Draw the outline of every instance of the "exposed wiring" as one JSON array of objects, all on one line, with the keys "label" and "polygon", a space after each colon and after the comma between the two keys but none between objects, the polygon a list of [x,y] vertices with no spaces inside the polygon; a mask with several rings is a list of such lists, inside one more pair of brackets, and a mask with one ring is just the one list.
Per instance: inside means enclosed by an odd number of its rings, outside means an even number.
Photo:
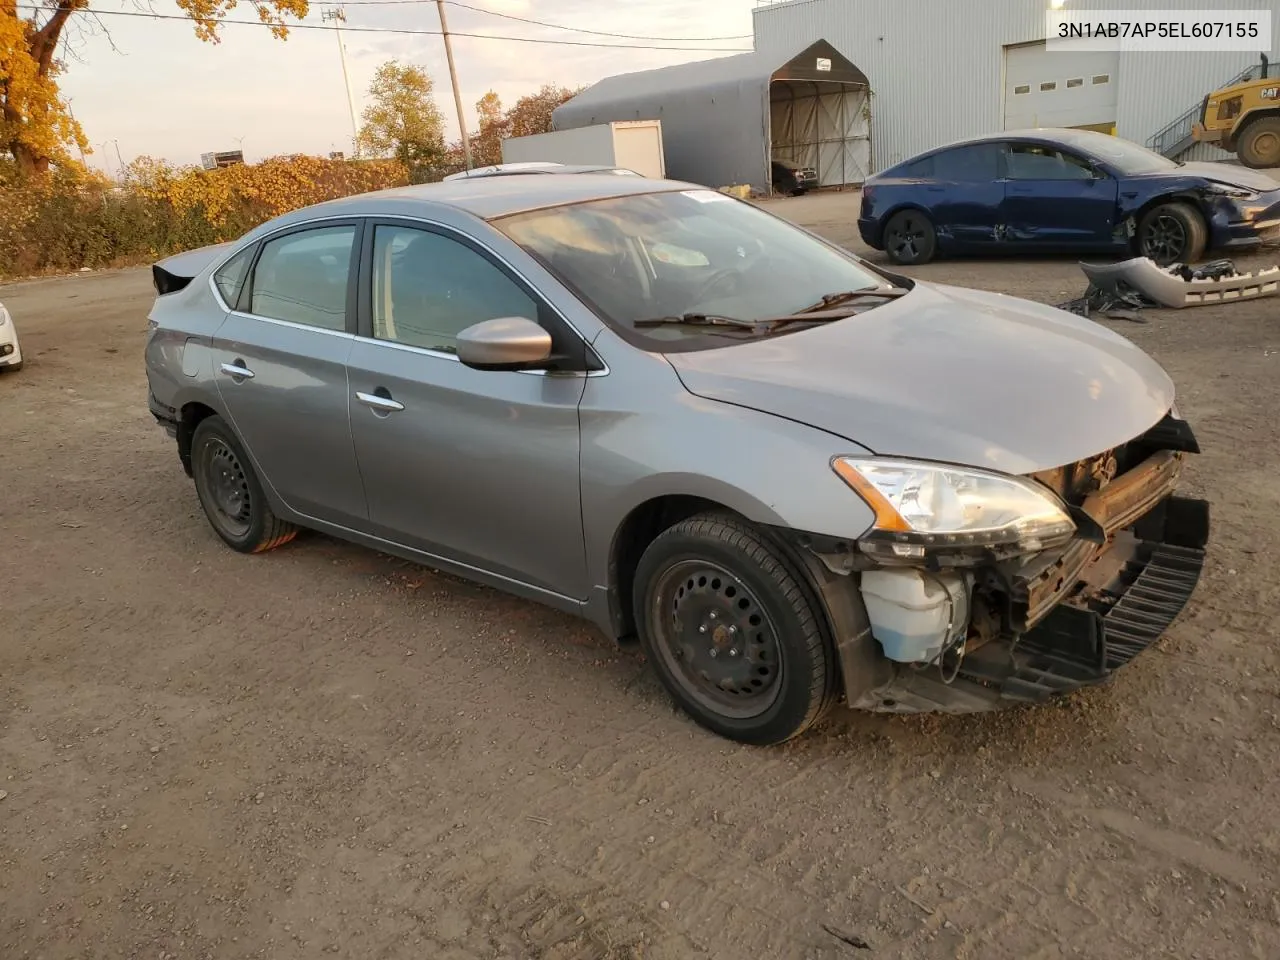
[{"label": "exposed wiring", "polygon": [[[442,36],[442,30],[349,26],[331,26],[304,22],[280,24],[256,20],[245,20],[191,17],[185,14],[162,14],[143,11],[105,10],[94,8],[82,8],[74,12],[102,16],[112,16],[225,25],[284,28],[290,31],[299,30],[342,31],[346,33],[363,33],[428,36]],[[450,30],[449,36],[477,39],[535,44],[613,49],[631,49],[721,53],[748,53],[752,50],[740,48],[708,48],[644,44],[606,43],[587,41],[548,39],[482,34]],[[50,8],[42,5],[19,3],[13,9],[47,13]]]},{"label": "exposed wiring", "polygon": [[[965,640],[963,636],[952,640],[952,632],[955,626],[955,600],[946,584],[933,571],[925,569],[920,572],[936,583],[943,592],[948,604],[948,619],[944,634],[946,641],[936,657],[925,666],[937,665],[941,681],[948,686],[957,678],[964,656]],[[951,650],[958,650],[956,662],[950,676],[946,675],[945,657]]]}]

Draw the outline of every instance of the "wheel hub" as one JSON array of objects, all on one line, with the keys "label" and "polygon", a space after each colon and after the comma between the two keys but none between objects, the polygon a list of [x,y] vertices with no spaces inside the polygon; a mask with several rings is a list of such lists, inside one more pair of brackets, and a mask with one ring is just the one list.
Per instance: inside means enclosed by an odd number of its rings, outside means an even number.
[{"label": "wheel hub", "polygon": [[234,451],[220,439],[210,438],[201,451],[199,468],[208,506],[212,508],[210,519],[218,526],[232,536],[240,536],[247,530],[251,519],[252,507],[248,483],[245,472]]},{"label": "wheel hub", "polygon": [[714,564],[689,561],[672,566],[659,582],[655,597],[665,610],[657,640],[660,650],[682,687],[698,699],[729,715],[752,716],[764,711],[777,696],[781,672],[779,649],[773,626],[758,600],[740,579]]},{"label": "wheel hub", "polygon": [[1159,260],[1163,259],[1170,260],[1179,258],[1185,243],[1185,231],[1181,222],[1171,216],[1161,216],[1152,223],[1148,229],[1144,244],[1145,252],[1151,259]]}]

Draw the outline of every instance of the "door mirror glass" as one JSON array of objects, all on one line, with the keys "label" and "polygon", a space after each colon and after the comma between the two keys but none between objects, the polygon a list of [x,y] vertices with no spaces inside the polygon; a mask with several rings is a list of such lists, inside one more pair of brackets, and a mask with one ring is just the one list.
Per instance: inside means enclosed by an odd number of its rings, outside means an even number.
[{"label": "door mirror glass", "polygon": [[468,366],[480,369],[499,370],[512,370],[536,368],[551,360],[552,342],[550,334],[541,326],[528,318],[515,316],[486,320],[463,329],[457,336],[456,347],[458,359]]}]

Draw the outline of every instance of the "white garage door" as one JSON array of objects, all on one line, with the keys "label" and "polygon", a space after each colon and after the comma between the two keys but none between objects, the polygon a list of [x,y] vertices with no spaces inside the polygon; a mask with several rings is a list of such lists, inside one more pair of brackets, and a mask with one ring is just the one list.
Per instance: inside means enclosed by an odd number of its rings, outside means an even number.
[{"label": "white garage door", "polygon": [[1004,126],[1006,130],[1042,127],[1087,127],[1113,133],[1116,116],[1118,52],[1102,51],[1080,52],[1048,52],[1044,43],[1005,47]]}]

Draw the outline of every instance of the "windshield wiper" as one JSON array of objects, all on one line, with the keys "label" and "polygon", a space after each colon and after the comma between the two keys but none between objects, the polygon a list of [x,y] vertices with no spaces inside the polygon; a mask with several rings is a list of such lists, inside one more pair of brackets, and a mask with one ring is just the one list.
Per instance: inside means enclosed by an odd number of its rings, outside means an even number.
[{"label": "windshield wiper", "polygon": [[638,328],[671,325],[702,326],[715,326],[752,329],[762,328],[761,322],[719,315],[692,312],[677,315],[643,319],[634,321],[633,326]]},{"label": "windshield wiper", "polygon": [[796,315],[824,311],[848,301],[865,297],[875,297],[896,298],[908,294],[910,290],[897,287],[864,288],[863,289],[823,295],[819,301],[807,307],[795,311]]}]

